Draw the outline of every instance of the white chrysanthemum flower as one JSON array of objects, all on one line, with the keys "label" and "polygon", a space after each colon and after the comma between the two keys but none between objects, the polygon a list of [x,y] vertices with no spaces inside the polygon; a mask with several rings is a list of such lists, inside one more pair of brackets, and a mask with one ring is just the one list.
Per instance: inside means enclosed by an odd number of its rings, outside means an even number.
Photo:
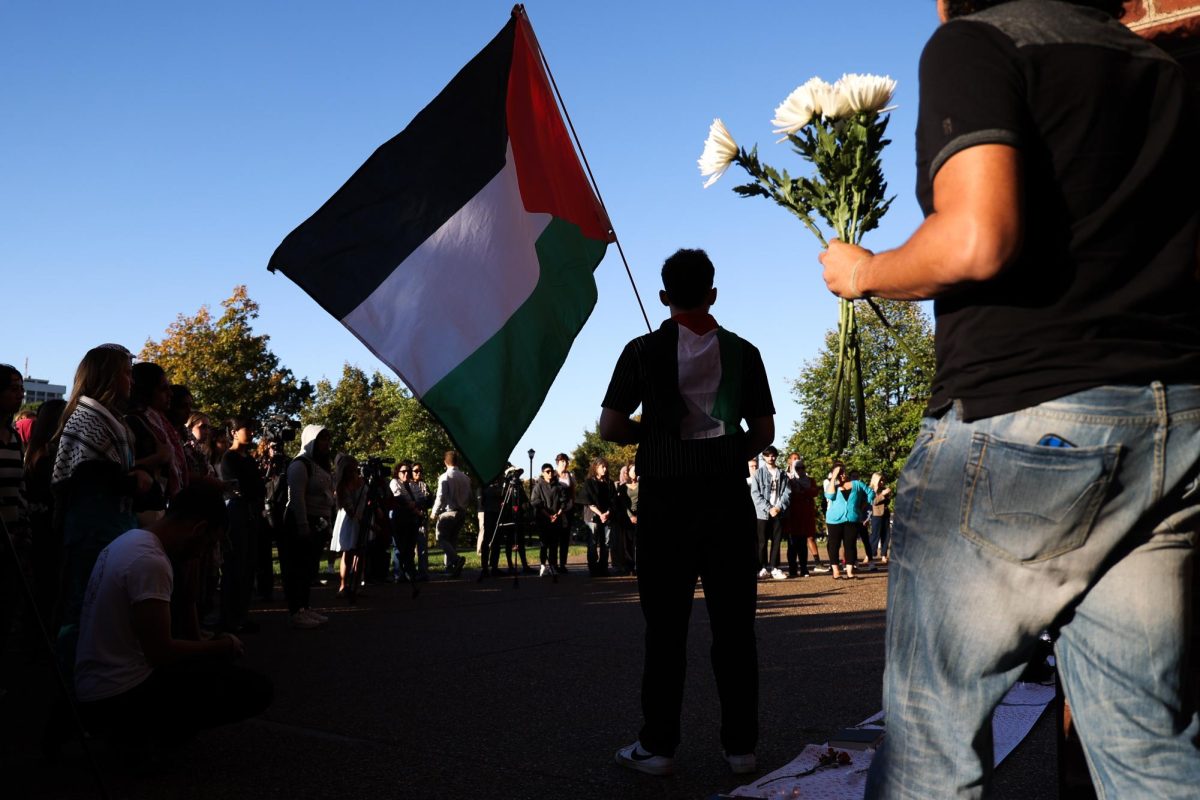
[{"label": "white chrysanthemum flower", "polygon": [[818,113],[827,119],[837,120],[848,116],[852,113],[848,99],[841,90],[840,82],[832,85],[822,80],[815,79],[809,83],[813,85],[812,89]]},{"label": "white chrysanthemum flower", "polygon": [[820,107],[813,89],[829,85],[817,78],[813,78],[797,88],[775,109],[775,118],[771,121],[776,128],[773,133],[793,134],[809,123],[815,115],[820,113]]},{"label": "white chrysanthemum flower", "polygon": [[720,119],[716,118],[712,123],[701,156],[698,160],[701,176],[711,176],[704,184],[704,188],[711,186],[729,168],[738,152],[738,146]]},{"label": "white chrysanthemum flower", "polygon": [[848,113],[871,112],[881,112],[891,100],[897,84],[890,76],[880,76],[868,74],[845,74],[837,83],[838,94],[842,97],[848,109]]}]

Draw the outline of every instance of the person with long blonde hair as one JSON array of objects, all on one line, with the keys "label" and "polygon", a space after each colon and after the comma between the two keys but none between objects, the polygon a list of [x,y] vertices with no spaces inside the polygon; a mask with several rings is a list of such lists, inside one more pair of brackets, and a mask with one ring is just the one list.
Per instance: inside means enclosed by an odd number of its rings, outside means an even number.
[{"label": "person with long blonde hair", "polygon": [[51,480],[56,499],[56,521],[62,530],[64,551],[62,626],[59,633],[59,655],[68,670],[73,664],[75,644],[83,595],[98,554],[114,539],[137,524],[132,510],[135,496],[148,492],[153,482],[149,473],[135,466],[131,433],[123,420],[132,386],[132,354],[121,345],[107,344],[88,350],[77,368],[70,397],[56,436],[58,443]]}]

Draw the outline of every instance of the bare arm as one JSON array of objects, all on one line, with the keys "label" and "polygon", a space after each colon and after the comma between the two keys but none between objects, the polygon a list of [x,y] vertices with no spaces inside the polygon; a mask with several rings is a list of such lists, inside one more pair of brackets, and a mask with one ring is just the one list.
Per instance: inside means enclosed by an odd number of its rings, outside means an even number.
[{"label": "bare arm", "polygon": [[243,653],[241,641],[232,636],[203,641],[177,640],[171,638],[171,624],[170,603],[164,600],[149,599],[134,603],[130,609],[133,628],[148,662],[155,667],[195,657],[208,655],[236,657]]},{"label": "bare arm", "polygon": [[773,441],[775,434],[775,429],[773,415],[769,415],[752,419],[747,419],[746,450],[743,457],[746,461],[759,455],[765,447]]},{"label": "bare arm", "polygon": [[625,415],[612,409],[603,408],[598,426],[599,435],[604,440],[624,445],[638,443],[640,439],[640,423]]},{"label": "bare arm", "polygon": [[959,284],[984,281],[998,276],[1019,252],[1023,233],[1019,150],[1007,145],[989,144],[967,148],[948,159],[934,178],[934,210],[906,243],[895,249],[876,254],[859,247],[834,240],[820,257],[827,286],[834,294],[847,299],[870,296],[901,300],[933,299]]}]

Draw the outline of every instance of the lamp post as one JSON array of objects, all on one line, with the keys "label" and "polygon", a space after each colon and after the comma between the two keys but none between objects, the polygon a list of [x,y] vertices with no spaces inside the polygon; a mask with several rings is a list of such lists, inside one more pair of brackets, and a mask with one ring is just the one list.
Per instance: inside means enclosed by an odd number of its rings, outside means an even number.
[{"label": "lamp post", "polygon": [[535,450],[531,447],[527,452],[529,460],[529,483],[530,493],[532,493],[532,489],[534,478],[533,467],[533,463],[535,455]]}]

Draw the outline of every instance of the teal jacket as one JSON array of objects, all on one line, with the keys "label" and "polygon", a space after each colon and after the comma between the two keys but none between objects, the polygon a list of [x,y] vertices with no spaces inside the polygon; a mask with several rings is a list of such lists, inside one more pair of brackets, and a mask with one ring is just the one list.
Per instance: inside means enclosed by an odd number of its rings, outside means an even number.
[{"label": "teal jacket", "polygon": [[825,495],[828,504],[826,514],[826,524],[838,524],[852,522],[861,523],[870,512],[870,506],[876,493],[862,482],[855,479],[851,485],[849,496],[845,498],[839,488],[831,493],[826,490]]}]

